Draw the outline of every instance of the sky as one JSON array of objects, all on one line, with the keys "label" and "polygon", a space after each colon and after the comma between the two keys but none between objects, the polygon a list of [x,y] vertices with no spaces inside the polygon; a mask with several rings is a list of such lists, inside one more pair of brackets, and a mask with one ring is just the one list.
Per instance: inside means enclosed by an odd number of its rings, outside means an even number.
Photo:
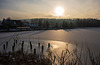
[{"label": "sky", "polygon": [[[10,17],[12,19],[24,19],[39,18],[95,18],[100,19],[100,0],[0,0],[0,20],[4,18]],[[63,8],[64,10],[63,16],[57,17],[55,11],[56,8],[59,7],[59,6]]]}]

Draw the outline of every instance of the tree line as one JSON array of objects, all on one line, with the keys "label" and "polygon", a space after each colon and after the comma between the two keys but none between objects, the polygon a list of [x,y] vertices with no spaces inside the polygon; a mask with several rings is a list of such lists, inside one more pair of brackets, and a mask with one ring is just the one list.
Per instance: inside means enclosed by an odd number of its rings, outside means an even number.
[{"label": "tree line", "polygon": [[[58,29],[62,28],[60,29],[68,29],[80,27],[100,27],[100,20],[96,19],[57,19],[57,21],[52,21],[54,20],[50,21],[50,19],[43,20],[39,19],[37,25],[38,23],[39,29],[47,28],[45,29],[53,28]],[[33,22],[32,20],[31,22]],[[59,21],[60,20],[62,21]]]},{"label": "tree line", "polygon": [[46,29],[68,29],[80,27],[100,27],[100,20],[96,19],[89,18],[87,19],[78,19],[80,18],[74,19],[36,19],[22,20],[12,20],[9,16],[7,19],[3,19],[1,23],[2,23],[2,27],[1,25],[0,28],[10,30],[8,29],[13,29],[11,28],[16,29],[18,27],[30,27],[32,29],[39,29],[37,30]]}]

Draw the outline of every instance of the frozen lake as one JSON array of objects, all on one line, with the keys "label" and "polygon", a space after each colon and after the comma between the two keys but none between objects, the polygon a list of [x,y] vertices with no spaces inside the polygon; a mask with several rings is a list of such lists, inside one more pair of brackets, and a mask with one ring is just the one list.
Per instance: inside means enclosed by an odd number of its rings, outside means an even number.
[{"label": "frozen lake", "polygon": [[[38,44],[36,43],[40,42],[42,46],[43,44],[45,48],[45,52],[47,48],[47,44],[50,43],[51,43],[51,44],[53,51],[56,51],[57,53],[66,48],[66,44],[68,44],[70,50],[74,48],[77,42],[78,46],[78,49],[80,49],[83,42],[84,51],[86,49],[86,45],[87,43],[92,52],[97,53],[100,51],[100,28],[78,28],[76,29],[68,29],[62,30],[64,29],[56,30],[46,30],[30,31],[14,32],[1,32],[0,35],[0,51],[3,51],[2,47],[4,43],[5,45],[6,41],[9,41],[9,44],[8,51],[11,51],[11,48],[13,44],[13,40],[16,35],[19,40],[18,39],[18,43],[21,43],[21,41],[25,41],[25,44],[24,49],[28,51],[29,49],[29,41],[31,41],[34,49],[35,47],[36,49],[38,48]],[[16,51],[19,47],[20,48],[20,44],[16,46]]]}]

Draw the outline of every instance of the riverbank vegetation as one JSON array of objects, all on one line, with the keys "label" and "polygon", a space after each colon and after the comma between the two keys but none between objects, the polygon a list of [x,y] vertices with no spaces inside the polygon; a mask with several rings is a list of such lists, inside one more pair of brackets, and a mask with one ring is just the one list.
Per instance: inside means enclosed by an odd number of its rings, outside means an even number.
[{"label": "riverbank vegetation", "polygon": [[0,23],[0,29],[7,29],[5,30],[10,31],[10,29],[16,29],[18,31],[19,30],[23,31],[21,30],[43,30],[58,29],[69,29],[83,27],[100,27],[100,20],[96,19],[89,18],[85,19],[78,19],[80,18],[72,19],[46,19],[42,18],[38,19],[32,19],[18,20],[14,20],[9,17],[6,19],[4,18]]},{"label": "riverbank vegetation", "polygon": [[24,48],[22,51],[22,49],[15,51],[14,50],[11,52],[7,52],[3,51],[5,52],[0,52],[0,64],[3,65],[100,65],[100,54],[94,55],[90,50],[88,46],[87,47],[87,52],[84,56],[83,49],[82,50],[83,46],[82,44],[81,50],[79,53],[76,45],[76,48],[71,51],[70,51],[67,46],[64,51],[63,49],[62,51],[59,56],[56,52],[53,52],[49,47],[47,54],[48,55],[42,54],[44,53],[40,54],[42,53],[37,54],[36,51],[37,50],[35,50],[30,53],[28,53],[24,51],[23,52]]}]

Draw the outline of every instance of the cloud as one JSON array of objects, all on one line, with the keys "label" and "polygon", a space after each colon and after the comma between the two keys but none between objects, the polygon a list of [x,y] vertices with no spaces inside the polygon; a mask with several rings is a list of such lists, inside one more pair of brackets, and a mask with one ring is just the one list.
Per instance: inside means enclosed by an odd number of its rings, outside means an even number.
[{"label": "cloud", "polygon": [[97,16],[95,17],[100,18],[100,16],[96,15],[99,14],[100,14],[99,9],[100,11],[99,3],[100,5],[100,0],[0,0],[0,18],[6,17],[10,16],[14,18],[22,18],[26,17],[24,18],[33,17],[54,17],[55,13],[53,12],[56,7],[58,6],[62,6],[64,8],[65,12],[65,18],[66,16],[66,13],[68,13],[67,15],[71,15],[69,16],[66,17],[87,17]]}]

